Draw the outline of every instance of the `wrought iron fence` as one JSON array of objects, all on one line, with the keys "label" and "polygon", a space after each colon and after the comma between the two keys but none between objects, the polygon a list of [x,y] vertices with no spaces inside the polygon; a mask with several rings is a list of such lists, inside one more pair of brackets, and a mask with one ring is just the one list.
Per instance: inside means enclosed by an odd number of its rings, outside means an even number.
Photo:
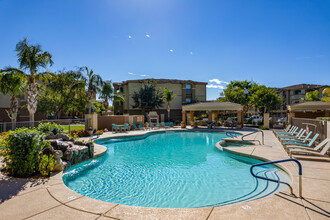
[{"label": "wrought iron fence", "polygon": [[[71,130],[78,129],[85,129],[85,119],[57,119],[55,120],[48,120],[34,121],[32,122],[30,121],[16,122],[16,128],[27,127],[36,127],[41,123],[45,123],[49,122],[58,124],[59,125],[63,126],[65,131],[70,132]],[[5,132],[11,130],[12,130],[12,123],[10,122],[2,122],[4,123],[0,123],[0,134],[1,132]]]}]

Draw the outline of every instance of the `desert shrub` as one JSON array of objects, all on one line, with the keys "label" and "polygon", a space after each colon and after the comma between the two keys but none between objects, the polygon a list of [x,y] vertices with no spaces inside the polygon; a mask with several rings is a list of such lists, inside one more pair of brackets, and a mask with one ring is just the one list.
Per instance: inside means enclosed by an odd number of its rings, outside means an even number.
[{"label": "desert shrub", "polygon": [[83,137],[89,137],[90,135],[90,133],[83,129],[79,129],[77,130],[71,130],[70,135],[74,136]]},{"label": "desert shrub", "polygon": [[43,123],[39,124],[37,130],[45,133],[53,132],[55,135],[59,133],[63,133],[64,128],[62,126],[55,124],[57,123],[46,122],[48,123]]},{"label": "desert shrub", "polygon": [[259,129],[264,130],[269,130],[269,129],[264,127],[264,125],[260,125],[259,128]]},{"label": "desert shrub", "polygon": [[38,172],[39,154],[44,147],[49,146],[49,142],[45,141],[45,135],[39,131],[35,129],[23,128],[19,128],[14,131],[10,131],[3,141],[3,149],[1,149],[1,154],[4,158],[3,161],[6,165],[5,169],[12,175],[18,177],[28,177]]},{"label": "desert shrub", "polygon": [[103,134],[103,130],[98,130],[94,133],[101,135]]},{"label": "desert shrub", "polygon": [[54,155],[41,155],[39,165],[39,172],[44,176],[50,176],[50,175],[52,172],[56,163],[54,159]]}]

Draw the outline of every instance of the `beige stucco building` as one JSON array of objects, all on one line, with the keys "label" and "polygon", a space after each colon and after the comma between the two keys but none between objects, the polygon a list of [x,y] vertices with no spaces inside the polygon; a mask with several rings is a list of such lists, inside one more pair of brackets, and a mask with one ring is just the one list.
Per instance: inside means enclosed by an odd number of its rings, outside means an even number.
[{"label": "beige stucco building", "polygon": [[[206,82],[199,82],[188,80],[162,79],[145,79],[141,80],[129,80],[118,83],[113,83],[115,90],[123,94],[125,98],[125,102],[114,102],[114,114],[125,114],[129,113],[131,115],[142,114],[142,110],[137,108],[133,108],[134,102],[132,98],[133,94],[139,91],[144,80],[154,80],[156,83],[156,88],[161,91],[165,88],[173,91],[173,93],[177,95],[173,101],[170,105],[171,111],[171,120],[181,120],[182,114],[182,105],[198,102],[202,102],[206,101]],[[167,105],[164,103],[161,108],[156,110],[159,115],[164,114],[165,120],[167,120]]]}]

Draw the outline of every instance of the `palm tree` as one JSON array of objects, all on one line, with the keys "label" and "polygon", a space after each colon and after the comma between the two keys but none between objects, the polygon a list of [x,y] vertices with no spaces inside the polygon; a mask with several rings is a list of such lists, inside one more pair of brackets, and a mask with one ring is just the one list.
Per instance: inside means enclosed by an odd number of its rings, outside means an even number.
[{"label": "palm tree", "polygon": [[91,114],[92,102],[93,99],[95,99],[97,93],[101,91],[101,87],[103,84],[102,78],[99,75],[95,74],[94,73],[92,69],[89,71],[88,67],[85,67],[81,68],[81,71],[86,71],[86,74],[87,78],[85,77],[87,87],[87,91],[88,109],[88,113]]},{"label": "palm tree", "polygon": [[164,88],[163,93],[163,101],[167,103],[168,119],[169,122],[170,120],[170,104],[174,99],[177,95],[172,93],[174,92],[166,88]]},{"label": "palm tree", "polygon": [[10,102],[10,107],[9,111],[6,110],[7,113],[12,122],[12,130],[15,130],[16,126],[16,120],[19,107],[19,102],[18,104],[17,96],[23,94],[25,89],[26,85],[24,78],[21,74],[17,73],[13,70],[13,71],[1,74],[0,77],[0,92],[6,95],[9,94],[11,95]]},{"label": "palm tree", "polygon": [[111,100],[118,101],[124,101],[124,97],[120,94],[115,93],[113,88],[112,83],[110,80],[108,80],[104,82],[101,89],[101,93],[100,98],[105,100],[104,101],[103,104],[106,110],[106,114],[107,113],[109,105],[109,101],[113,101]]},{"label": "palm tree", "polygon": [[[1,72],[8,72],[15,71],[26,76],[27,80],[27,87],[26,91],[27,95],[27,108],[29,112],[30,118],[31,126],[33,126],[34,119],[34,115],[37,109],[37,104],[38,90],[37,81],[45,81],[51,73],[45,72],[41,73],[38,71],[42,68],[44,69],[53,64],[52,58],[51,54],[47,52],[42,50],[39,44],[34,45],[30,45],[26,37],[24,40],[18,42],[16,46],[16,50],[18,59],[20,65],[20,69],[10,67],[6,68]],[[21,71],[23,70],[29,70],[29,73]]]}]

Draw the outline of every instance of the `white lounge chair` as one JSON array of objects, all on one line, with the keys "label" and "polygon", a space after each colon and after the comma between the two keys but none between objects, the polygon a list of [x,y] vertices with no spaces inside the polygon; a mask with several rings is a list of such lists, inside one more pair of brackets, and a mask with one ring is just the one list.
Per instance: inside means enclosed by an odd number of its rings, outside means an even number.
[{"label": "white lounge chair", "polygon": [[287,146],[287,150],[289,151],[293,151],[295,149],[301,149],[315,151],[317,152],[318,151],[326,144],[330,141],[330,139],[326,139],[328,138],[325,139],[313,148],[311,147],[299,146],[291,145]]},{"label": "white lounge chair", "polygon": [[319,152],[305,149],[292,149],[289,153],[290,158],[292,158],[292,154],[306,154],[316,156],[326,156],[327,151],[330,149],[330,142],[328,142],[324,148]]}]

